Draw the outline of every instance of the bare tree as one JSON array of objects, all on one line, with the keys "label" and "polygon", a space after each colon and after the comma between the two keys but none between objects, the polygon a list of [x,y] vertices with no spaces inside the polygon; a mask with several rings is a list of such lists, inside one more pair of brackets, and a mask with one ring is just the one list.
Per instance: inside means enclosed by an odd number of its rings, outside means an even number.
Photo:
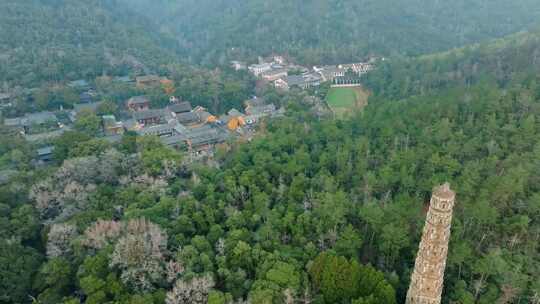
[{"label": "bare tree", "polygon": [[167,178],[176,174],[176,168],[173,161],[164,161],[164,176],[155,177],[143,174],[143,169],[138,155],[127,156],[111,148],[98,157],[93,156],[68,159],[62,165],[51,177],[33,186],[30,192],[30,198],[34,200],[37,209],[44,220],[50,222],[62,222],[77,213],[86,209],[91,195],[100,184],[118,184],[122,186],[130,186],[155,192],[161,195],[165,193],[168,185]]},{"label": "bare tree", "polygon": [[182,263],[174,261],[169,261],[166,267],[167,280],[170,284],[171,283],[177,280],[179,275],[183,273],[185,269]]},{"label": "bare tree", "polygon": [[111,221],[99,220],[85,230],[83,245],[96,249],[100,249],[119,237],[122,231],[122,228],[120,223],[116,221]]},{"label": "bare tree", "polygon": [[51,228],[48,235],[48,239],[46,249],[47,255],[49,258],[53,258],[68,255],[71,251],[71,242],[75,237],[77,235],[77,231],[75,226],[67,224],[54,224]]},{"label": "bare tree", "polygon": [[124,234],[118,241],[111,256],[110,267],[116,267],[121,270],[121,278],[124,283],[137,291],[148,291],[153,290],[153,284],[158,282],[163,279],[165,272],[164,266],[162,261],[167,244],[167,236],[158,226],[144,219],[135,219],[128,222],[125,226],[125,230]]},{"label": "bare tree", "polygon": [[214,285],[214,281],[208,274],[207,276],[198,278],[193,278],[191,281],[177,280],[173,289],[173,290],[167,293],[166,304],[202,304],[207,303],[209,291]]}]

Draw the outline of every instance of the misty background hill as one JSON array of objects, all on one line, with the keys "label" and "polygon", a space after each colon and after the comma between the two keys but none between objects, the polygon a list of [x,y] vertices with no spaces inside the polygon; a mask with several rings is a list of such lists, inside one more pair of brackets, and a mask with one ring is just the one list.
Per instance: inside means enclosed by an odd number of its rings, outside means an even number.
[{"label": "misty background hill", "polygon": [[536,28],[540,19],[540,2],[532,0],[508,1],[463,0],[445,1],[411,0],[404,5],[402,1],[390,0],[377,1],[371,0],[332,0],[294,1],[187,0],[4,0],[0,5],[0,82],[35,85],[43,81],[55,82],[62,79],[92,78],[103,73],[112,74],[123,74],[136,68],[158,69],[162,65],[175,61],[208,66],[222,65],[233,59],[256,60],[257,56],[274,52],[287,54],[308,65],[359,60],[368,55],[414,55],[430,53]]},{"label": "misty background hill", "polygon": [[440,51],[536,27],[540,18],[540,2],[532,0],[508,1],[464,0],[448,1],[414,0],[405,1],[393,0],[312,0],[308,1],[294,0],[254,0],[250,1],[234,0],[160,0],[156,1],[142,0],[119,0],[150,17],[160,26],[161,32],[173,35],[177,41],[181,52],[196,62],[209,63],[223,62],[229,56],[246,57],[271,52],[288,53],[305,63],[312,64],[353,60],[368,54],[389,55],[415,55]]},{"label": "misty background hill", "polygon": [[153,26],[146,17],[136,15],[114,1],[90,0],[8,0],[0,2],[0,82],[35,86],[42,82],[57,82],[65,79],[94,78],[103,73],[122,74],[135,68],[151,68],[172,60],[175,48]]}]

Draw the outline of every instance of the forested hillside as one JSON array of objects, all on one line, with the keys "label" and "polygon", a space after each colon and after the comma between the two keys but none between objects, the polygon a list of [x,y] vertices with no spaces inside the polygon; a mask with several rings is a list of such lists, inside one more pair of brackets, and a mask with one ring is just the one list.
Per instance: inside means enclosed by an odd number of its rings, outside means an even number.
[{"label": "forested hillside", "polygon": [[406,5],[397,0],[374,1],[370,0],[355,1],[351,0],[338,1],[320,0],[310,2],[275,0],[270,2],[260,0],[248,1],[136,0],[7,0],[0,2],[0,82],[9,85],[37,86],[45,82],[59,82],[81,78],[93,79],[102,74],[121,74],[141,70],[158,70],[161,65],[173,61],[213,67],[217,64],[227,64],[230,59],[255,60],[257,56],[277,52],[290,55],[303,64],[312,65],[360,60],[369,55],[389,56],[426,54],[534,28],[540,19],[540,2],[532,0],[506,1],[462,0],[449,2],[420,0],[407,1]]},{"label": "forested hillside", "polygon": [[173,57],[174,49],[173,44],[155,31],[153,24],[144,17],[128,11],[129,6],[120,5],[113,0],[6,0],[0,2],[0,82],[11,86],[20,85],[27,87],[37,86],[45,82],[60,82],[82,78],[91,79],[103,74],[124,74],[134,70],[155,69],[161,64],[167,63]]},{"label": "forested hillside", "polygon": [[[393,87],[391,94],[379,88],[364,112],[349,120],[318,120],[302,108],[294,94],[283,96],[291,106],[286,118],[268,123],[252,143],[230,143],[231,151],[220,150],[215,166],[181,164],[182,155],[163,146],[153,137],[136,138],[128,133],[119,144],[108,143],[69,131],[55,143],[66,159],[56,167],[36,169],[28,165],[32,149],[16,136],[3,136],[0,157],[11,165],[14,176],[0,187],[0,231],[5,237],[0,240],[0,303],[31,303],[31,295],[40,303],[213,303],[328,303],[381,304],[403,303],[410,277],[432,186],[448,180],[458,194],[445,279],[444,304],[540,303],[540,136],[540,80],[534,69],[520,69],[530,63],[530,51],[535,49],[535,38],[528,38],[526,43],[502,42],[474,48],[470,53],[485,50],[471,81],[465,82],[458,78],[434,84],[429,73],[415,74],[416,70],[429,71],[431,60],[421,59],[409,68],[400,65],[384,67],[378,82]],[[462,71],[471,57],[449,54],[430,57],[449,71]],[[392,78],[392,69],[410,74],[418,85],[412,91],[402,76]],[[506,64],[494,80],[489,80],[495,62]]]},{"label": "forested hillside", "polygon": [[540,15],[540,2],[533,0],[505,1],[468,0],[446,1],[416,0],[346,0],[342,1],[328,0],[303,1],[299,0],[253,0],[248,2],[240,0],[162,0],[158,1],[140,0],[119,0],[131,3],[135,9],[154,17],[163,33],[174,35],[178,42],[181,50],[196,63],[223,63],[226,58],[242,59],[248,57],[255,59],[257,55],[265,55],[271,52],[287,53],[307,64],[353,61],[370,54],[389,56],[399,54],[414,55],[446,50],[450,48],[510,34],[537,26]]},{"label": "forested hillside", "polygon": [[376,71],[367,75],[365,82],[377,95],[387,98],[398,99],[410,96],[431,94],[443,88],[449,88],[457,86],[470,87],[476,84],[490,82],[502,88],[514,84],[520,84],[529,77],[540,72],[540,32],[517,34],[485,44],[477,44],[441,53],[413,58],[396,57],[382,63]]}]

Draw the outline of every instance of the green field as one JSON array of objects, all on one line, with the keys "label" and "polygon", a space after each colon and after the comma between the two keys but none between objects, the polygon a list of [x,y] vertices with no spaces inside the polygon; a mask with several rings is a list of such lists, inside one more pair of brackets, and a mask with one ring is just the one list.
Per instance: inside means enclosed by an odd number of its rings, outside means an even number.
[{"label": "green field", "polygon": [[327,96],[327,101],[329,106],[333,108],[350,108],[355,106],[357,101],[358,96],[355,88],[331,88]]},{"label": "green field", "polygon": [[327,101],[328,105],[332,110],[338,117],[342,117],[359,109],[361,109],[367,104],[368,94],[360,87],[345,87],[343,88],[331,88],[327,96]]}]

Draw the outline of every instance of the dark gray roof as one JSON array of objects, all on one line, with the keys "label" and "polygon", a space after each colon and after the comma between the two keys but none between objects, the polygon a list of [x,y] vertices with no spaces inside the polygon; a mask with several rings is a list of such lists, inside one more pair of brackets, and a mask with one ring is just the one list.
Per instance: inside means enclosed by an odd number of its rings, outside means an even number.
[{"label": "dark gray roof", "polygon": [[233,108],[234,109],[231,109],[227,114],[230,116],[236,117],[243,116],[245,115],[239,111],[238,110]]},{"label": "dark gray roof", "polygon": [[120,77],[116,77],[115,76],[114,81],[119,82],[127,83],[132,82],[135,80],[133,79],[129,76],[122,76]]},{"label": "dark gray roof", "polygon": [[117,127],[122,127],[123,125],[123,123],[116,120],[116,117],[113,115],[103,115],[102,118],[103,123],[104,127],[108,128]]},{"label": "dark gray roof", "polygon": [[200,111],[202,112],[197,112],[197,114],[199,117],[200,121],[205,121],[210,117],[213,115],[206,111]]},{"label": "dark gray roof", "polygon": [[28,126],[34,124],[43,124],[47,122],[55,122],[57,121],[57,117],[51,112],[40,112],[36,113],[32,113],[26,114],[23,120],[23,124],[28,125]]},{"label": "dark gray roof", "polygon": [[188,138],[191,138],[196,137],[202,134],[208,133],[209,132],[213,132],[217,130],[208,125],[203,125],[205,126],[202,126],[190,129],[185,133]]},{"label": "dark gray roof", "polygon": [[96,111],[98,107],[103,103],[101,102],[96,102],[92,103],[88,103],[76,104],[74,106],[74,110],[77,114],[78,113],[85,110]]},{"label": "dark gray roof", "polygon": [[11,178],[17,174],[17,172],[16,170],[12,170],[9,169],[5,170],[1,170],[0,173],[0,185],[3,185],[8,183],[11,179]]},{"label": "dark gray roof", "polygon": [[184,133],[188,132],[188,129],[183,125],[179,123],[176,123],[175,128],[174,126],[174,131],[175,129],[176,133],[180,134],[184,134]]},{"label": "dark gray roof", "polygon": [[175,125],[173,124],[159,124],[161,125],[156,125],[142,128],[142,129],[136,131],[138,134],[143,136],[146,135],[159,135],[165,133],[174,133],[175,131]]},{"label": "dark gray roof", "polygon": [[136,80],[140,82],[153,81],[159,81],[160,79],[160,77],[156,75],[144,75],[146,76],[142,76],[136,77]]},{"label": "dark gray roof", "polygon": [[195,128],[190,131],[192,132],[187,133],[186,136],[192,146],[202,145],[209,144],[213,144],[225,141],[227,137],[226,133],[218,129],[207,126],[202,126],[204,127]]},{"label": "dark gray roof", "polygon": [[182,103],[173,104],[169,106],[169,109],[171,112],[178,113],[190,112],[192,109],[192,105],[188,102],[180,102]]},{"label": "dark gray roof", "polygon": [[161,118],[165,115],[164,114],[163,110],[147,110],[143,111],[138,111],[133,113],[133,118],[138,121],[139,120],[149,119],[157,117]]},{"label": "dark gray roof", "polygon": [[247,108],[246,111],[249,115],[266,114],[270,114],[277,110],[274,104],[267,104],[269,105],[254,106]]},{"label": "dark gray roof", "polygon": [[264,76],[272,76],[281,74],[285,74],[288,73],[288,69],[280,67],[275,68],[271,70],[263,72],[261,75]]},{"label": "dark gray roof", "polygon": [[150,102],[148,98],[145,96],[135,96],[128,99],[128,103],[131,104],[139,104],[148,103]]},{"label": "dark gray roof", "polygon": [[244,103],[246,107],[249,106],[260,106],[265,105],[265,99],[261,97],[262,98],[255,97],[254,98],[247,100]]},{"label": "dark gray roof", "polygon": [[191,112],[187,112],[183,113],[179,113],[176,117],[179,123],[180,122],[182,124],[186,124],[195,123],[200,121],[198,116],[197,113]]},{"label": "dark gray roof", "polygon": [[89,83],[85,80],[80,79],[82,80],[77,80],[69,82],[68,85],[68,86],[73,87],[85,87],[89,86]]},{"label": "dark gray roof", "polygon": [[123,124],[126,129],[131,130],[138,126],[138,123],[133,119],[128,119],[123,121]]},{"label": "dark gray roof", "polygon": [[183,145],[188,143],[193,146],[197,146],[209,144],[214,144],[218,143],[223,142],[227,139],[227,133],[219,129],[210,126],[207,125],[191,129],[188,129],[185,133],[163,138],[160,140],[166,145],[172,146],[175,145]]},{"label": "dark gray roof", "polygon": [[88,92],[84,92],[79,95],[79,97],[80,101],[84,103],[89,103],[93,100],[93,96]]},{"label": "dark gray roof", "polygon": [[270,63],[268,63],[264,62],[266,63],[257,64],[253,64],[248,67],[251,69],[270,69],[272,68],[272,64]]},{"label": "dark gray roof", "polygon": [[37,152],[38,156],[42,156],[52,154],[52,153],[54,150],[54,146],[47,146],[39,149],[37,149]]},{"label": "dark gray roof", "polygon": [[217,132],[216,133],[212,133],[204,134],[198,137],[196,137],[190,140],[191,145],[194,146],[213,144],[224,142],[227,138],[225,136]]},{"label": "dark gray roof", "polygon": [[183,145],[187,144],[186,143],[187,138],[183,135],[172,135],[174,136],[164,137],[160,138],[162,143],[168,146]]},{"label": "dark gray roof", "polygon": [[226,115],[222,115],[219,117],[219,121],[223,122],[224,123],[228,123],[233,117],[234,116]]},{"label": "dark gray roof", "polygon": [[19,117],[15,117],[17,118],[8,118],[4,119],[4,125],[8,127],[16,127],[21,126],[23,122],[22,123],[23,118]]},{"label": "dark gray roof", "polygon": [[38,142],[47,141],[56,138],[60,137],[62,134],[70,129],[70,128],[66,126],[63,128],[52,131],[44,133],[34,134],[28,134],[24,135],[25,139],[30,142]]},{"label": "dark gray roof", "polygon": [[287,83],[289,87],[296,86],[301,86],[307,83],[319,81],[321,80],[321,76],[314,74],[307,74],[305,75],[291,75],[286,77],[285,80]]},{"label": "dark gray roof", "polygon": [[305,83],[304,77],[300,75],[290,75],[285,78],[285,80],[290,87],[293,86],[299,86]]}]

